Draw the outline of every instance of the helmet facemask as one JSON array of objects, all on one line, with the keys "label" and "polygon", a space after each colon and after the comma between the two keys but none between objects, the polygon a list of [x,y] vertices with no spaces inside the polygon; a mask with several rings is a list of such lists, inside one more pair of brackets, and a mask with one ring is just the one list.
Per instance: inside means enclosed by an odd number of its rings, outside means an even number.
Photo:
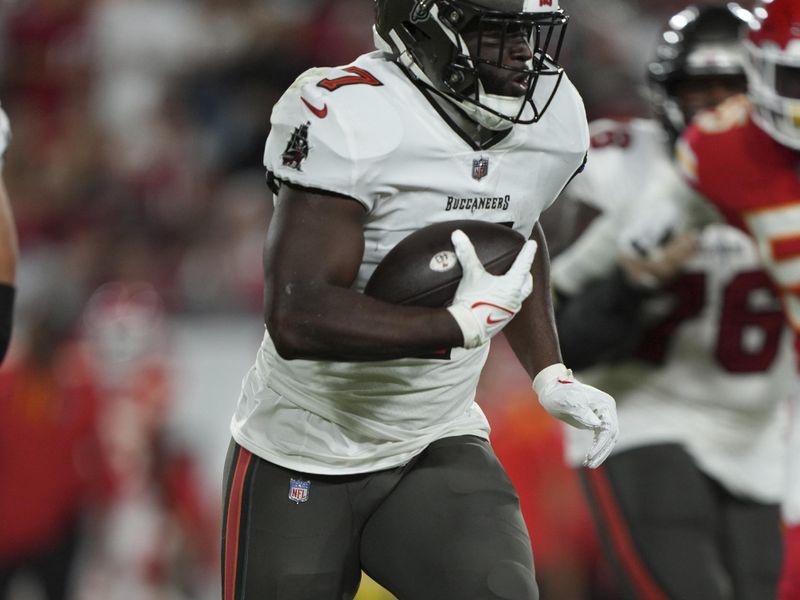
[{"label": "helmet facemask", "polygon": [[559,9],[557,0],[552,1],[554,7],[540,1],[520,0],[503,3],[515,5],[515,11],[497,10],[480,4],[503,4],[484,0],[416,1],[406,20],[399,23],[381,17],[382,4],[390,4],[392,0],[379,0],[377,29],[379,46],[392,52],[398,60],[421,84],[454,103],[478,124],[493,130],[506,129],[515,123],[528,124],[538,121],[549,105],[563,76],[563,71],[558,62],[568,17]]},{"label": "helmet facemask", "polygon": [[777,142],[793,149],[800,149],[800,4],[795,0],[761,0],[754,9],[755,20],[751,24],[749,33],[744,43],[747,53],[747,67],[749,95],[753,105],[752,117],[756,124]]},{"label": "helmet facemask", "polygon": [[793,51],[781,50],[776,47],[760,47],[747,40],[745,44],[748,51],[748,70],[749,92],[754,108],[753,117],[757,124],[779,143],[794,149],[800,149],[800,41],[792,43],[796,46]]}]

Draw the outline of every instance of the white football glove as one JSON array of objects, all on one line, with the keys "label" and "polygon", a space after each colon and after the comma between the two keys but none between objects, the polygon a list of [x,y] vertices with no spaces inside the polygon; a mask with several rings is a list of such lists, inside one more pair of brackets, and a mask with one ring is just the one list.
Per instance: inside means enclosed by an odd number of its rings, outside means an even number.
[{"label": "white football glove", "polygon": [[9,119],[0,105],[0,167],[2,167],[3,161],[3,156],[8,145],[11,139],[11,131]]},{"label": "white football glove", "polygon": [[622,255],[643,258],[649,258],[658,254],[665,243],[686,227],[679,207],[674,203],[653,201],[647,203],[645,207],[637,207],[626,215],[626,221],[619,224],[619,248]]},{"label": "white football glove", "polygon": [[531,240],[526,241],[508,272],[501,276],[495,276],[488,273],[480,261],[471,242],[463,231],[455,230],[451,237],[455,252],[461,265],[463,273],[452,304],[448,309],[458,323],[463,335],[465,348],[475,348],[485,343],[508,323],[520,309],[522,302],[531,294],[533,287],[532,276],[530,270],[537,248],[536,242]]},{"label": "white football glove", "polygon": [[584,460],[583,465],[590,468],[596,468],[601,465],[614,448],[618,434],[618,424],[615,401],[610,395],[591,386],[578,382],[564,365],[559,363],[545,368],[534,378],[533,387],[541,404],[549,414],[574,427],[593,431],[594,435],[593,443]]}]

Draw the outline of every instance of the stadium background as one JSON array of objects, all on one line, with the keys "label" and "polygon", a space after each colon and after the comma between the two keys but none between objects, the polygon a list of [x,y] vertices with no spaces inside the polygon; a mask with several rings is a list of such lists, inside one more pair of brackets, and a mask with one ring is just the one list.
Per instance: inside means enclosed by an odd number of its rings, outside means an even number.
[{"label": "stadium background", "polygon": [[[73,581],[76,599],[217,599],[217,548],[222,464],[228,441],[227,426],[241,382],[261,338],[261,246],[270,210],[261,159],[272,105],[297,74],[309,66],[342,64],[371,47],[372,0],[0,0],[0,100],[10,116],[14,135],[4,170],[18,227],[21,252],[16,320],[11,355],[0,371],[0,465],[17,467],[0,471],[0,562],[20,552],[43,548],[67,531],[75,530],[77,567]],[[519,488],[534,544],[543,600],[608,600],[615,596],[574,477],[561,464],[559,427],[533,403],[528,382],[503,340],[495,344],[478,395],[493,424],[493,443]],[[664,19],[685,4],[674,0],[561,0],[572,17],[562,62],[584,97],[589,117],[648,115],[641,93],[644,67]],[[14,600],[38,598],[35,582],[17,580]],[[365,585],[359,600],[387,598],[377,587]],[[28,497],[45,496],[39,505]]]}]

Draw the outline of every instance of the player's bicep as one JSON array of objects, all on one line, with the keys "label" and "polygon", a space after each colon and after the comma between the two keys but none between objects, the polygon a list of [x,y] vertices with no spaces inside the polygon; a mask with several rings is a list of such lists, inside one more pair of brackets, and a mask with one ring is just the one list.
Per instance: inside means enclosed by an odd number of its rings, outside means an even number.
[{"label": "player's bicep", "polygon": [[264,254],[265,279],[267,286],[280,290],[288,285],[332,285],[342,287],[350,287],[356,278],[363,256],[364,247],[363,224],[366,212],[361,204],[350,198],[284,185],[280,190],[267,237]]}]

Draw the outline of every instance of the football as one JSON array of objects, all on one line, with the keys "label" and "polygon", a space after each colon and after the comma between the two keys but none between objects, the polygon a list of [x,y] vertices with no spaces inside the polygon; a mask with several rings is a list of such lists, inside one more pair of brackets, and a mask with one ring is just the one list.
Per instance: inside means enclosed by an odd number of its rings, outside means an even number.
[{"label": "football", "polygon": [[485,269],[493,275],[502,275],[508,270],[525,242],[525,237],[505,225],[476,220],[455,220],[430,225],[414,232],[399,242],[380,262],[366,285],[364,293],[375,298],[396,304],[430,307],[445,307],[451,302],[462,276],[462,270],[450,238],[453,231],[461,229],[471,241]]}]

